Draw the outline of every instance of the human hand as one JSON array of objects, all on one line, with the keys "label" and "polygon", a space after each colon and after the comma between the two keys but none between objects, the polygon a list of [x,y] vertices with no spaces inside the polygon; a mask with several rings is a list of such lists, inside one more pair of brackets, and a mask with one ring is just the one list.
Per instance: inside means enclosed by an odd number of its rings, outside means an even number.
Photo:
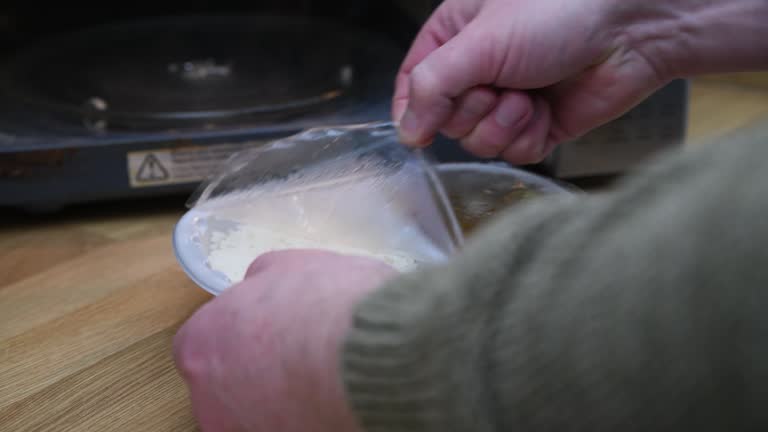
[{"label": "human hand", "polygon": [[[446,0],[425,24],[413,43],[398,75],[393,102],[393,119],[400,122],[401,138],[408,145],[427,146],[438,132],[460,140],[468,151],[480,157],[500,157],[512,163],[523,164],[540,162],[559,144],[580,136],[592,129],[620,116],[667,82],[670,78],[662,59],[648,54],[651,50],[640,42],[635,21],[646,18],[626,9],[631,1],[593,0]],[[666,16],[659,11],[659,17],[646,13],[661,22]],[[655,40],[649,36],[650,43],[663,42],[660,34]]]},{"label": "human hand", "polygon": [[323,251],[286,251],[265,254],[253,262],[244,280],[204,306],[181,328],[174,340],[174,353],[177,366],[189,389],[194,414],[203,431],[306,432],[356,432],[360,430],[346,399],[338,368],[341,343],[349,327],[353,306],[396,272],[385,264],[366,258],[344,256]]}]

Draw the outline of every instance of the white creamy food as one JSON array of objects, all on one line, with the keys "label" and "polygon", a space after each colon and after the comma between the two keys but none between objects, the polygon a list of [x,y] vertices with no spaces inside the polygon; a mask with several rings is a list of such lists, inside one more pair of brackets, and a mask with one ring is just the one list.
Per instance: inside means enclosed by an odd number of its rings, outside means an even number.
[{"label": "white creamy food", "polygon": [[363,256],[378,259],[390,265],[399,271],[405,272],[414,268],[417,263],[414,257],[404,252],[391,250],[376,250],[373,244],[370,249],[346,245],[340,241],[326,242],[277,230],[257,227],[252,225],[245,225],[225,233],[216,233],[211,239],[212,250],[209,256],[209,264],[211,268],[224,274],[230,281],[235,282],[242,280],[248,267],[254,259],[266,252],[289,249],[323,249],[345,254]]},{"label": "white creamy food", "polygon": [[[422,205],[426,207],[431,205],[428,196],[418,195],[428,192],[418,190],[416,185],[409,184],[411,198],[402,199],[402,184],[378,177],[363,178],[318,187],[293,189],[282,184],[278,193],[271,193],[260,190],[229,195],[208,204],[219,223],[209,222],[205,241],[210,268],[223,274],[233,283],[241,281],[250,264],[261,254],[272,251],[290,249],[323,249],[345,254],[364,256],[379,259],[402,272],[412,270],[421,262],[438,261],[446,254],[431,241],[414,219],[414,209]],[[437,218],[435,214],[426,211],[424,217]]]}]

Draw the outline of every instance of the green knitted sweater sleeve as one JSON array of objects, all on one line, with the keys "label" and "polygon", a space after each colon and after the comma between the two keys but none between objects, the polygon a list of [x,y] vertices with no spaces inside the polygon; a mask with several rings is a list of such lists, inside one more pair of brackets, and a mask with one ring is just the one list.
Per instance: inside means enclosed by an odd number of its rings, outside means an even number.
[{"label": "green knitted sweater sleeve", "polygon": [[655,161],[608,193],[570,198],[547,198],[512,210],[481,232],[448,264],[396,278],[359,304],[342,353],[343,376],[352,405],[366,432],[537,431],[703,431],[768,430],[768,299],[768,130],[761,129],[725,141],[702,146]]}]

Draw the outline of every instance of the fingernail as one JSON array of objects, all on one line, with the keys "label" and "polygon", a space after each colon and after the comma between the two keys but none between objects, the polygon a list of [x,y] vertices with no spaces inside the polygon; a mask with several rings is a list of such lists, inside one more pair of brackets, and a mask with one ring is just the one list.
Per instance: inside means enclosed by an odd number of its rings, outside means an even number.
[{"label": "fingernail", "polygon": [[517,125],[527,114],[527,107],[521,104],[509,103],[502,103],[498,108],[495,114],[495,119],[498,124],[504,128],[509,128]]},{"label": "fingernail", "polygon": [[414,145],[418,144],[418,121],[416,117],[410,109],[407,109],[400,120],[400,139],[406,144]]}]

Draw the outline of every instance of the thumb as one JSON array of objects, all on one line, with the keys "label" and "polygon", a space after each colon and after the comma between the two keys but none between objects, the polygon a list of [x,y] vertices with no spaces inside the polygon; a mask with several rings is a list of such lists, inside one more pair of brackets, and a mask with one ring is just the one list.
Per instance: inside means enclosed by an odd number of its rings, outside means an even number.
[{"label": "thumb", "polygon": [[324,260],[336,258],[339,254],[329,250],[313,249],[283,249],[263,253],[253,260],[246,271],[245,279],[253,277],[268,270],[277,268],[281,271],[293,271],[301,268],[310,260]]},{"label": "thumb", "polygon": [[494,60],[504,57],[491,52],[493,46],[473,22],[446,43],[429,54],[422,62],[415,66],[409,76],[407,108],[400,119],[400,132],[402,141],[406,144],[421,146],[428,145],[441,128],[452,116],[455,106],[455,99],[471,88],[481,85],[493,84],[499,64],[493,64]]}]

